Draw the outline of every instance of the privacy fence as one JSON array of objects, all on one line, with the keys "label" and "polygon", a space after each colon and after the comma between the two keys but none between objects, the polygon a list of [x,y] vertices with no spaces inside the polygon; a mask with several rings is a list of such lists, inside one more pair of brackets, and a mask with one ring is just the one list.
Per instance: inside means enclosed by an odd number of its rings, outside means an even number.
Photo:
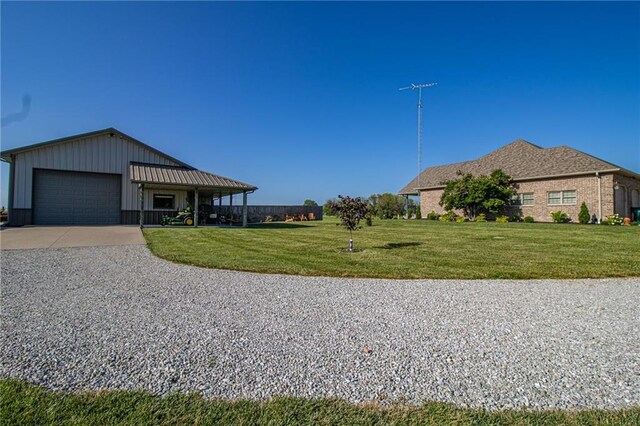
[{"label": "privacy fence", "polygon": [[[248,205],[248,223],[258,223],[267,221],[269,217],[271,221],[283,221],[288,217],[294,217],[299,220],[303,215],[307,219],[312,217],[316,220],[323,220],[322,206],[305,206],[297,205],[289,206],[267,205]],[[220,214],[226,216],[242,217],[242,205],[236,206],[220,206]],[[218,205],[212,211],[217,214]]]}]

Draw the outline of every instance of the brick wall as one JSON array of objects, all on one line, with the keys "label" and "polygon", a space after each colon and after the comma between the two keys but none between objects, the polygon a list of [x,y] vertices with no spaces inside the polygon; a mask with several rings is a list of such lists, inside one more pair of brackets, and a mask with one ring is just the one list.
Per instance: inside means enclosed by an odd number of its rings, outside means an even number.
[{"label": "brick wall", "polygon": [[[613,211],[613,204],[608,204],[605,200],[612,199],[612,179],[609,175],[601,177],[601,181],[595,176],[590,176],[544,180],[518,183],[518,193],[534,193],[534,203],[530,206],[514,206],[509,209],[512,214],[517,213],[523,216],[532,216],[537,222],[551,222],[550,212],[559,210],[567,213],[573,222],[577,222],[581,203],[585,202],[591,215],[599,216],[598,205],[598,184],[601,184],[602,203],[602,214],[606,215]],[[563,191],[565,190],[576,190],[576,203],[571,205],[549,205],[547,201],[547,191]]]},{"label": "brick wall", "polygon": [[436,189],[434,190],[420,191],[420,202],[421,214],[424,219],[430,211],[434,211],[440,214],[444,213],[444,209],[438,204],[443,191],[442,189]]},{"label": "brick wall", "polygon": [[[551,222],[550,212],[559,210],[563,211],[569,215],[574,222],[578,222],[578,215],[581,203],[585,202],[591,215],[599,216],[598,207],[598,184],[599,180],[595,175],[577,177],[548,179],[518,183],[518,193],[534,193],[534,205],[526,206],[511,206],[506,213],[510,215],[516,213],[522,216],[532,216],[536,222]],[[615,208],[614,181],[618,181],[624,188],[618,189],[626,192],[628,210],[630,211],[632,193],[634,189],[640,192],[640,180],[619,175],[607,174],[600,177],[602,208],[602,217],[614,214]],[[443,191],[442,189],[433,189],[421,192],[420,202],[422,216],[424,217],[433,210],[440,214],[444,213],[444,209],[438,204]],[[547,205],[547,191],[562,191],[565,190],[576,190],[576,204],[570,205]],[[458,214],[462,214],[461,210],[457,212]]]}]

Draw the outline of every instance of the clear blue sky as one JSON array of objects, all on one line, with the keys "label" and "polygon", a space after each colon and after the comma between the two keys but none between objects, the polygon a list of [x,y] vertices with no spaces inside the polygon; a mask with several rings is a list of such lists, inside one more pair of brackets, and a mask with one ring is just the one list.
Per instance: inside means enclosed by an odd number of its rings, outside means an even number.
[{"label": "clear blue sky", "polygon": [[[417,174],[416,110],[417,92],[398,92],[398,88],[413,82],[439,82],[424,94],[424,167],[473,159],[520,137],[546,148],[565,144],[635,171],[640,171],[640,2],[500,3],[1,3],[1,92],[2,116],[21,110],[22,95],[29,94],[32,100],[28,118],[2,127],[2,149],[20,146],[112,126],[198,168],[254,184],[261,188],[249,198],[253,204],[297,204],[310,197],[320,203],[339,194],[358,195],[397,191]],[[6,204],[7,165],[2,163],[2,204]]]}]

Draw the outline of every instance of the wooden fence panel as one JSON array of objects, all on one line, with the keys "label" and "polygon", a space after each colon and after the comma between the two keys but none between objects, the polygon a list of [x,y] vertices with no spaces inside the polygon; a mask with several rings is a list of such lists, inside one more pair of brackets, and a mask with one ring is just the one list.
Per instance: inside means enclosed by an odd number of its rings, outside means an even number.
[{"label": "wooden fence panel", "polygon": [[[273,221],[284,221],[287,216],[297,216],[304,215],[308,217],[312,212],[316,220],[323,220],[322,206],[305,206],[299,205],[295,206],[260,205],[248,206],[248,223],[257,223],[264,222],[269,215]],[[226,216],[232,214],[236,217],[242,218],[242,206],[220,206],[220,214]],[[217,213],[219,206],[213,207],[213,213]]]}]

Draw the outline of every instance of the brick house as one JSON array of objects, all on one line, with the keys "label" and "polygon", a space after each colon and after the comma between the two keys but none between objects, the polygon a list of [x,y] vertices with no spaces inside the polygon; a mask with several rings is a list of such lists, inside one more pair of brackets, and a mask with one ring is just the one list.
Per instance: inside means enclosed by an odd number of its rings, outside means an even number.
[{"label": "brick house", "polygon": [[633,213],[635,208],[640,208],[640,174],[630,171],[567,146],[548,148],[539,147],[524,140],[519,139],[475,160],[427,168],[400,191],[401,195],[419,195],[421,209],[423,216],[432,211],[443,214],[444,210],[439,204],[445,181],[455,179],[458,171],[475,175],[487,175],[496,169],[501,169],[512,177],[517,186],[517,195],[505,213],[509,215],[532,216],[537,222],[551,222],[550,212],[560,210],[566,212],[576,223],[581,203],[585,202],[591,214],[599,220],[615,213],[638,220]]}]

